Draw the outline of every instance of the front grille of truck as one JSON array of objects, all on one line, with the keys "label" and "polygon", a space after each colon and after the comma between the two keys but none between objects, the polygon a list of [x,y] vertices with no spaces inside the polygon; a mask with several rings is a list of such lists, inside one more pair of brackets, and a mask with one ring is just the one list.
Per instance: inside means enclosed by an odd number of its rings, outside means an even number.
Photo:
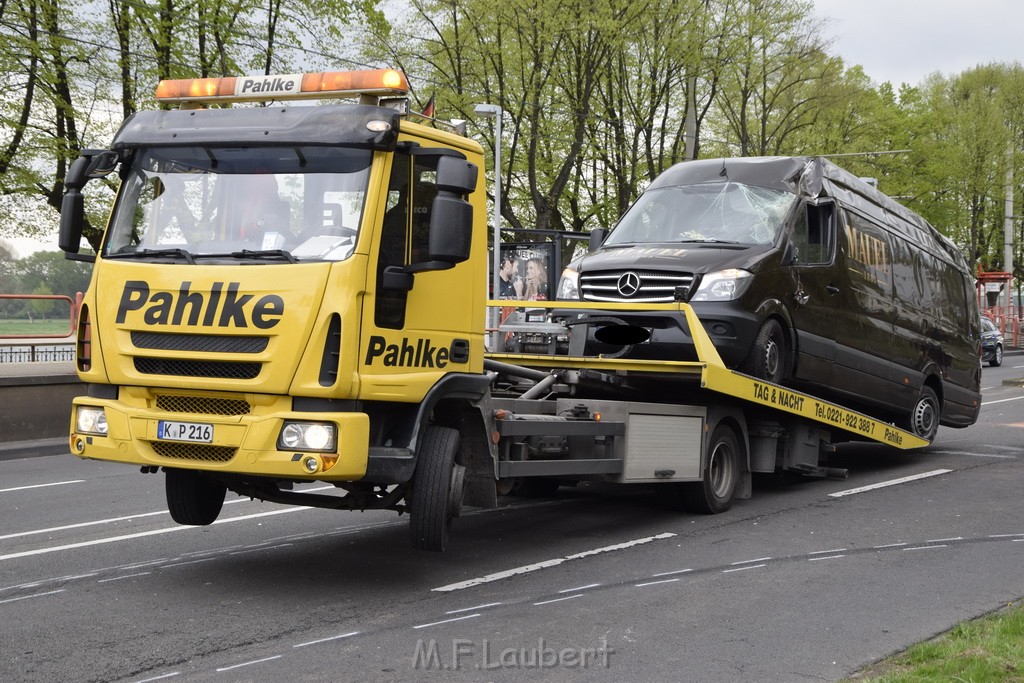
[{"label": "front grille of truck", "polygon": [[150,375],[197,377],[248,380],[256,378],[261,371],[261,363],[253,362],[213,361],[189,359],[171,359],[144,357],[135,357],[134,366],[137,372]]},{"label": "front grille of truck", "polygon": [[667,271],[629,270],[584,272],[580,276],[580,288],[583,301],[604,302],[666,303],[674,302],[676,289],[682,286],[688,294],[694,282],[694,275],[690,273]]},{"label": "front grille of truck", "polygon": [[131,331],[131,342],[136,348],[175,351],[253,354],[265,351],[269,342],[269,336],[235,336]]},{"label": "front grille of truck", "polygon": [[189,443],[171,442],[151,442],[150,444],[156,454],[162,457],[183,460],[227,463],[233,458],[238,449],[231,447]]},{"label": "front grille of truck", "polygon": [[156,395],[156,407],[161,410],[176,413],[230,416],[245,415],[251,412],[251,405],[245,400],[210,397],[173,395]]}]

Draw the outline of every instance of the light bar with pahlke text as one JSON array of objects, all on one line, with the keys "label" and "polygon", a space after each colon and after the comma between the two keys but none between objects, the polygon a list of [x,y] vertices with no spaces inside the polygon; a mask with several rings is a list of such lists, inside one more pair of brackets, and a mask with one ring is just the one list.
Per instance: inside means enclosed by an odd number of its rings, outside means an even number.
[{"label": "light bar with pahlke text", "polygon": [[156,89],[156,100],[162,103],[237,102],[304,99],[341,98],[363,95],[374,96],[402,96],[408,93],[409,85],[404,73],[391,69],[310,73],[304,74],[163,80]]}]

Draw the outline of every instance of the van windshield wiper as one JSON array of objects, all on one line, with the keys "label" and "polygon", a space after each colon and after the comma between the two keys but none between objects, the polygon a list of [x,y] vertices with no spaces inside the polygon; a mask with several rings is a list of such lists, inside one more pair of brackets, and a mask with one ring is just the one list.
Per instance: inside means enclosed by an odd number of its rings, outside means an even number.
[{"label": "van windshield wiper", "polygon": [[290,252],[281,249],[265,250],[253,250],[243,249],[243,250],[229,253],[231,257],[238,258],[263,259],[264,258],[280,258],[292,263],[298,263],[298,261]]},{"label": "van windshield wiper", "polygon": [[740,242],[727,240],[723,240],[712,238],[701,238],[699,239],[690,239],[678,240],[679,242],[686,243],[707,243],[731,245],[738,245],[745,244]]},{"label": "van windshield wiper", "polygon": [[131,251],[124,251],[113,254],[109,254],[104,257],[108,259],[115,258],[126,258],[164,256],[174,256],[182,258],[189,264],[195,264],[194,256],[188,251],[180,248],[152,249],[144,248]]}]

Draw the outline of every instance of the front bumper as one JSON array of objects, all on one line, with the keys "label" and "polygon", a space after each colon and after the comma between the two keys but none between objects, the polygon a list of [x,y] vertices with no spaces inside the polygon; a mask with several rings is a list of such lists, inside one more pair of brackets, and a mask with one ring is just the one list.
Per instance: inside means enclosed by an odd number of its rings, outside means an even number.
[{"label": "front bumper", "polygon": [[[135,387],[120,387],[117,400],[82,395],[73,400],[69,445],[72,453],[79,457],[149,466],[178,468],[296,480],[347,481],[362,479],[367,469],[369,434],[369,417],[361,412],[317,413],[293,411],[291,397],[244,394],[207,394],[174,398],[195,399],[201,406],[218,405],[217,401],[231,401],[234,405],[249,404],[248,413],[227,415],[173,412],[159,409],[154,390]],[[337,445],[334,452],[282,451],[276,445],[285,420],[330,422],[337,426]],[[211,443],[196,443],[158,438],[158,422],[168,420],[212,425],[213,437]],[[76,432],[76,418],[79,405],[104,408],[108,429],[106,436]],[[318,464],[314,471],[308,470],[311,456]]]}]

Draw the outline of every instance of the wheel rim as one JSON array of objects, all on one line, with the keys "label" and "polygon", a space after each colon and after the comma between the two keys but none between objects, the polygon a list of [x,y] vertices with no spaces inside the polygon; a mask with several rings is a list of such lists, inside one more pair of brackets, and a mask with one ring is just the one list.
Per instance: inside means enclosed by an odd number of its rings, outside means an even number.
[{"label": "wheel rim", "polygon": [[1001,364],[1003,356],[1003,350],[1001,346],[996,346],[995,353],[994,357],[997,364]]},{"label": "wheel rim", "polygon": [[913,425],[915,434],[929,439],[934,432],[936,426],[935,422],[936,418],[936,407],[934,403],[927,398],[922,398],[915,407],[913,417]]},{"label": "wheel rim", "polygon": [[778,343],[774,336],[768,340],[764,350],[765,373],[767,379],[772,380],[777,379],[780,365],[780,352]]},{"label": "wheel rim", "polygon": [[709,475],[712,492],[718,498],[728,498],[734,477],[735,460],[729,443],[719,442],[711,453],[711,460],[709,470]]}]

